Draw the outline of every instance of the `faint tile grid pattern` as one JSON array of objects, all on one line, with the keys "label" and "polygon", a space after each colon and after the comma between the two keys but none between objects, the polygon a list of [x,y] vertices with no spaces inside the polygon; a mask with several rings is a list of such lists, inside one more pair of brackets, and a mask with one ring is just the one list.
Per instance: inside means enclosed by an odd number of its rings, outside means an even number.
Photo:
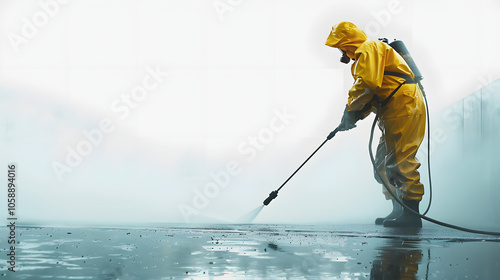
[{"label": "faint tile grid pattern", "polygon": [[138,109],[141,103],[146,100],[150,93],[154,92],[160,85],[170,74],[161,70],[159,65],[154,66],[148,66],[145,70],[146,74],[142,79],[140,83],[133,87],[129,93],[123,93],[112,101],[110,105],[110,110],[113,114],[116,120],[106,117],[102,118],[96,128],[89,130],[82,130],[82,139],[75,144],[65,146],[66,154],[62,161],[52,161],[52,167],[53,171],[59,182],[63,182],[65,174],[74,172],[77,167],[80,166],[84,159],[90,155],[94,149],[103,143],[105,136],[115,131],[115,124],[117,120],[122,121],[126,120],[132,111]]},{"label": "faint tile grid pattern", "polygon": [[[220,170],[216,172],[212,171],[209,174],[211,180],[201,188],[195,188],[192,190],[194,194],[190,202],[179,204],[178,208],[185,222],[190,222],[193,215],[199,215],[201,211],[205,209],[209,206],[211,199],[215,198],[219,195],[221,190],[230,186],[232,178],[241,173],[242,169],[241,163],[234,159],[230,159],[226,164],[224,170]],[[266,127],[261,128],[256,135],[249,137],[237,145],[237,151],[241,156],[245,156],[247,162],[252,162],[256,158],[258,153],[262,150],[275,139],[275,135],[285,130],[286,126],[288,126],[295,117],[295,115],[289,112],[285,106],[280,110],[274,109],[274,115],[269,121]]]},{"label": "faint tile grid pattern", "polygon": [[7,34],[8,39],[11,45],[15,52],[19,52],[23,46],[29,43],[32,39],[36,37],[40,30],[44,28],[49,24],[51,19],[57,16],[60,12],[62,8],[70,2],[69,0],[42,0],[38,2],[39,8],[29,17],[22,17],[21,22],[20,29],[16,32],[12,31]]}]

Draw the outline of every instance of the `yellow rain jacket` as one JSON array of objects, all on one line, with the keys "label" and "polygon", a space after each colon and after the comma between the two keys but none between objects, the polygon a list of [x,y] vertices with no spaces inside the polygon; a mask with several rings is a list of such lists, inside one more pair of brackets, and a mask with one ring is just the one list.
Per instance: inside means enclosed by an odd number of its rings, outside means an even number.
[{"label": "yellow rain jacket", "polygon": [[[415,156],[425,134],[425,110],[422,93],[416,84],[404,84],[383,108],[373,108],[381,110],[379,124],[382,134],[377,150],[376,159],[377,168],[392,187],[396,186],[402,190],[405,199],[412,200],[421,200],[424,190],[423,186],[420,182],[420,176],[417,170],[420,165]],[[364,32],[352,23],[348,22],[341,22],[333,27],[326,41],[326,45],[346,51],[349,57],[355,60],[351,68],[354,83],[348,94],[347,107],[350,112],[362,109],[367,103],[376,104],[373,100],[375,94],[383,101],[406,79],[384,74],[384,72],[398,72],[414,78],[414,75],[402,57],[388,45],[382,42],[369,40]],[[392,197],[382,188],[388,200]],[[381,182],[379,178],[375,175],[377,181]]]}]

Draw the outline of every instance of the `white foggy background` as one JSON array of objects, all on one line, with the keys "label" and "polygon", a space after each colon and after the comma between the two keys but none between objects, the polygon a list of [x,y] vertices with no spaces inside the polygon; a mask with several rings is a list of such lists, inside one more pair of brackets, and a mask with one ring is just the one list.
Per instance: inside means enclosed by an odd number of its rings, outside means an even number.
[{"label": "white foggy background", "polygon": [[[1,161],[6,175],[8,162],[18,163],[18,217],[21,222],[47,224],[129,224],[147,222],[186,222],[179,209],[181,205],[192,207],[196,192],[213,181],[209,174],[224,171],[229,162],[238,162],[240,172],[193,217],[193,221],[232,221],[256,207],[298,167],[339,123],[351,83],[350,67],[339,62],[340,52],[324,45],[332,26],[341,21],[353,21],[374,40],[380,37],[403,39],[422,72],[432,114],[485,86],[499,77],[500,5],[495,1],[297,1],[280,0],[224,1],[73,0],[60,4],[58,12],[16,51],[9,41],[9,33],[21,34],[25,18],[32,21],[33,15],[42,10],[38,1],[2,1],[0,5],[0,46]],[[390,209],[373,177],[367,147],[372,116],[358,125],[357,129],[339,134],[322,148],[284,188],[276,199],[260,213],[255,222],[264,223],[371,223],[375,217],[385,215]],[[462,197],[475,189],[470,186],[452,186],[439,176],[447,166],[443,163],[433,174],[441,184],[435,184],[434,209],[428,214],[435,218],[443,217],[463,225],[491,223],[489,218],[463,217],[464,206],[450,198],[456,191]],[[115,127],[76,167],[59,181],[51,165],[55,162],[64,163],[68,148],[74,148],[86,138],[81,131],[97,129],[102,119],[110,119]],[[149,67],[170,74],[122,120],[111,109],[113,102],[141,83]],[[268,129],[278,110],[295,115],[281,132],[274,132],[271,140],[252,158],[238,150],[239,146]],[[469,202],[481,214],[491,212],[488,205]],[[2,221],[6,221],[6,202],[2,198],[0,204]],[[229,8],[221,15],[214,6]],[[426,170],[423,164],[421,171],[426,187]]]}]

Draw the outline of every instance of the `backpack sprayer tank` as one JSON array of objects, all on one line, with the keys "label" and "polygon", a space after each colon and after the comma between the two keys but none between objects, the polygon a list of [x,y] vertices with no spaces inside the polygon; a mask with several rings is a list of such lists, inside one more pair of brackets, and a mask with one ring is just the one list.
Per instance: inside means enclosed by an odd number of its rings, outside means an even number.
[{"label": "backpack sprayer tank", "polygon": [[387,39],[385,38],[378,39],[385,43],[386,43],[394,49],[397,53],[401,55],[410,68],[414,75],[415,76],[414,81],[418,83],[419,82],[423,79],[423,77],[415,62],[409,52],[403,41],[399,40],[395,40],[389,44]]}]

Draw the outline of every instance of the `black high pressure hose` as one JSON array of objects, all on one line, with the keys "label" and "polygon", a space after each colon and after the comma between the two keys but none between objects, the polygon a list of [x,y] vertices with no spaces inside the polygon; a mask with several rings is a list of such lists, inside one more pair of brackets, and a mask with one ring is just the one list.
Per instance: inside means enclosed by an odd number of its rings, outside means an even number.
[{"label": "black high pressure hose", "polygon": [[431,159],[430,161],[431,148],[430,133],[431,135],[430,124],[430,117],[428,104],[425,92],[423,87],[421,83],[419,81],[418,84],[424,98],[426,112],[427,128],[427,134],[428,138],[427,145],[427,154],[428,170],[429,192],[429,201],[428,206],[426,210],[422,215],[426,215],[430,209],[432,202],[432,198],[433,192],[432,188],[431,169]]},{"label": "black high pressure hose", "polygon": [[[381,175],[379,171],[376,167],[375,160],[373,155],[372,146],[374,131],[376,124],[380,116],[379,115],[381,110],[377,110],[377,113],[374,119],[371,129],[369,143],[369,153],[372,164],[375,171],[377,175],[381,180],[385,189],[387,190],[394,200],[398,202],[404,209],[409,211],[423,219],[438,225],[466,232],[489,235],[500,236],[500,232],[483,231],[479,230],[471,229],[454,225],[436,220],[424,215],[429,211],[431,200],[427,209],[423,215],[415,211],[404,204],[394,193],[389,187]],[[426,107],[426,112],[429,123],[429,111],[427,105],[427,101],[425,93],[420,83],[418,83],[423,95],[425,101]],[[430,141],[428,141],[429,180],[431,188],[430,173]],[[430,137],[430,125],[428,125],[428,137]]]}]

